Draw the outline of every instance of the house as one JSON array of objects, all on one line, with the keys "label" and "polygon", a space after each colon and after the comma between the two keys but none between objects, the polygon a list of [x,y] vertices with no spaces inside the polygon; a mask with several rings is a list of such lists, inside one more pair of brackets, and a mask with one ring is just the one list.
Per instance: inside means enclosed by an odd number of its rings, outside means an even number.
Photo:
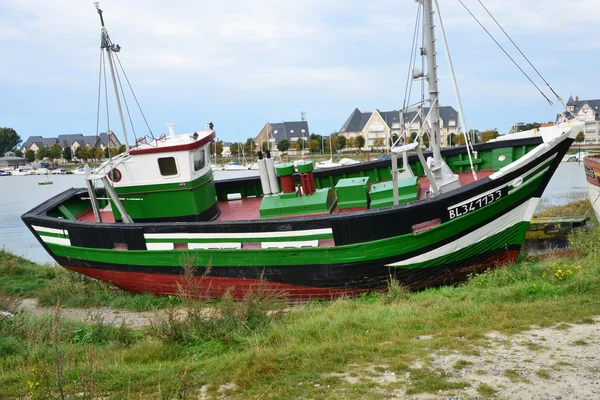
[{"label": "house", "polygon": [[231,155],[231,147],[233,143],[229,142],[223,142],[222,144],[223,148],[222,155],[224,157],[230,157]]},{"label": "house", "polygon": [[[402,123],[400,111],[396,110],[390,111],[380,111],[376,109],[372,112],[361,112],[357,107],[351,114],[338,133],[349,139],[362,135],[365,139],[365,146],[369,149],[384,149],[389,150],[390,146],[390,138],[394,135],[400,136],[403,128],[407,130],[408,137],[414,132],[418,132],[420,124],[420,116],[416,115],[418,110],[408,110],[404,116],[404,124]],[[440,112],[440,122],[442,130],[442,144],[449,144],[450,135],[460,133],[460,127],[458,119],[458,113],[453,107],[447,106],[443,106],[439,108]],[[430,109],[424,107],[425,116]]]},{"label": "house", "polygon": [[106,132],[103,132],[98,135],[68,134],[64,134],[60,135],[56,138],[44,138],[41,136],[30,136],[20,149],[24,152],[30,149],[36,151],[42,147],[50,147],[56,143],[63,148],[70,147],[73,155],[78,147],[86,146],[89,147],[99,147],[103,149],[110,144],[110,147],[118,148],[122,145],[114,132],[110,131]]},{"label": "house", "polygon": [[118,149],[121,145],[121,143],[117,137],[111,130],[107,132],[103,132],[99,134],[95,142],[92,146],[99,147],[103,149],[107,147],[116,148]]},{"label": "house", "polygon": [[271,123],[267,122],[256,137],[255,140],[256,148],[260,150],[263,143],[269,143],[269,148],[275,149],[278,142],[283,139],[287,139],[292,144],[301,139],[308,142],[310,135],[307,121],[294,121],[292,122]]},{"label": "house", "polygon": [[571,119],[577,119],[585,123],[583,131],[584,135],[584,143],[589,144],[600,144],[600,99],[592,100],[579,100],[578,95],[574,100],[571,95],[566,105],[566,112],[557,116],[557,123],[561,123]]},{"label": "house", "polygon": [[27,141],[22,145],[21,149],[24,153],[28,150],[33,150],[34,152],[43,147],[50,147],[57,142],[57,138],[44,138],[41,136],[32,136],[27,139]]},{"label": "house", "polygon": [[27,160],[26,159],[21,157],[17,157],[14,152],[6,152],[4,156],[0,158],[0,168],[15,168],[27,164]]}]

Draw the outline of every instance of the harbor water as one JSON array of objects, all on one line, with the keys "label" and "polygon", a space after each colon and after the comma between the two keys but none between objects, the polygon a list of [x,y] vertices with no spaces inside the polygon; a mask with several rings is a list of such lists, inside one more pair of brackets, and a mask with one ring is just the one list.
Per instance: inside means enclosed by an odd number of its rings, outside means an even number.
[{"label": "harbor water", "polygon": [[[0,203],[0,248],[28,258],[37,262],[54,262],[19,218],[21,215],[53,196],[73,187],[85,187],[84,177],[80,175],[55,175],[48,178],[44,176],[14,176],[0,177],[0,192],[2,196]],[[576,200],[587,199],[586,181],[583,168],[583,164],[562,162],[559,166],[543,196],[539,209],[554,205],[563,205]],[[232,178],[258,174],[258,171],[215,171],[215,180]],[[53,185],[38,185],[38,181],[47,179],[52,180]]]}]

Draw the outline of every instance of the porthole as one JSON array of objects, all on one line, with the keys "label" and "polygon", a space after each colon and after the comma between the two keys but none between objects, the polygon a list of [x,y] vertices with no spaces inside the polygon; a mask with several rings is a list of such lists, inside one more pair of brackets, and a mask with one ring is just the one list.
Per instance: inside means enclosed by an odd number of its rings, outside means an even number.
[{"label": "porthole", "polygon": [[502,162],[506,160],[506,156],[502,154],[498,156],[498,161]]},{"label": "porthole", "polygon": [[113,182],[119,182],[122,178],[122,174],[119,169],[114,168],[108,175],[109,179]]}]

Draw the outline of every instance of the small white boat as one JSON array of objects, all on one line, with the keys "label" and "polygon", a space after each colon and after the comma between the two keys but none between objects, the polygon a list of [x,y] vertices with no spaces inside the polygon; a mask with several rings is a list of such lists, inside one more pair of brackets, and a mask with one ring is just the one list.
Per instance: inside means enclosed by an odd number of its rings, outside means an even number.
[{"label": "small white boat", "polygon": [[348,158],[341,158],[343,159],[339,160],[339,164],[343,166],[357,164],[361,163],[360,162],[360,161]]},{"label": "small white boat", "polygon": [[49,174],[49,170],[46,168],[39,168],[35,170],[35,174],[38,175],[47,175]]},{"label": "small white boat", "polygon": [[229,171],[244,170],[248,170],[248,167],[244,165],[240,164],[240,162],[230,162],[226,164],[225,164],[222,170]]},{"label": "small white boat", "polygon": [[584,158],[588,156],[590,154],[587,152],[578,152],[578,153],[570,155],[565,155],[562,160],[562,161],[571,162],[582,162]]},{"label": "small white boat", "polygon": [[2,170],[0,170],[0,176],[10,176],[12,175],[11,172]]},{"label": "small white boat", "polygon": [[316,164],[316,168],[321,169],[337,167],[341,167],[339,166],[343,165],[338,162],[333,162],[333,160],[332,159],[321,162],[319,162]]},{"label": "small white boat", "polygon": [[85,175],[85,171],[84,166],[79,166],[75,170],[74,169],[72,173],[76,175]]},{"label": "small white boat", "polygon": [[54,175],[66,175],[66,170],[65,170],[62,168],[57,168],[59,169],[52,170],[51,174]]},{"label": "small white boat", "polygon": [[259,168],[258,163],[256,162],[252,163],[247,165],[247,169],[252,170],[258,170]]},{"label": "small white boat", "polygon": [[18,168],[13,171],[10,173],[14,176],[24,176],[33,175],[34,173],[32,169],[30,168]]},{"label": "small white boat", "polygon": [[223,170],[223,167],[221,166],[219,166],[215,164],[211,164],[211,169],[214,171],[219,171]]}]

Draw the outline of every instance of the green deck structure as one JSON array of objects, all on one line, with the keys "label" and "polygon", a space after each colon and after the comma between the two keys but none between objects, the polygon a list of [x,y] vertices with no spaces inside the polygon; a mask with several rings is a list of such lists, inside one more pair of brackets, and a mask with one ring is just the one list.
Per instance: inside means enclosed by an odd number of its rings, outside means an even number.
[{"label": "green deck structure", "polygon": [[[379,183],[372,186],[369,193],[370,199],[371,199],[370,208],[379,208],[393,206],[393,182],[389,181],[387,182]],[[399,204],[401,204],[417,200],[418,196],[418,183],[416,177],[409,177],[398,180],[398,186]]]},{"label": "green deck structure", "polygon": [[336,185],[335,188],[338,200],[338,209],[367,208],[369,203],[368,191],[369,183],[369,176],[363,177],[340,179]]},{"label": "green deck structure", "polygon": [[297,192],[285,194],[266,196],[262,199],[259,211],[260,213],[260,218],[272,218],[290,216],[330,213],[335,205],[336,201],[335,190],[328,188],[323,189],[319,189],[313,194],[309,196],[299,196]]}]

